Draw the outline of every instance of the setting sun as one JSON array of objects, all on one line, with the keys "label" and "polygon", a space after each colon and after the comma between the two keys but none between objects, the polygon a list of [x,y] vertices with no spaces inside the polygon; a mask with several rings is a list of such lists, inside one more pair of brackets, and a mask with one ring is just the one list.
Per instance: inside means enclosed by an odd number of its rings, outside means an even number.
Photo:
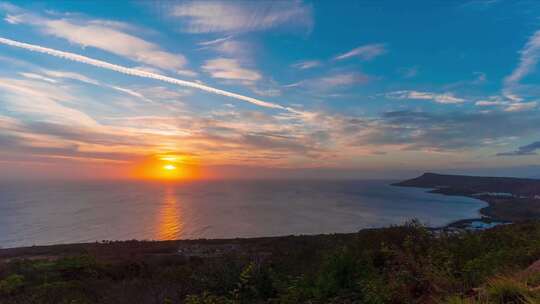
[{"label": "setting sun", "polygon": [[139,160],[134,167],[133,176],[139,179],[164,180],[174,180],[195,179],[199,177],[198,168],[198,161],[186,155],[160,154],[155,154],[157,155],[150,156],[144,159]]},{"label": "setting sun", "polygon": [[178,169],[175,167],[177,166],[175,166],[171,164],[166,164],[168,165],[163,166],[163,170],[164,169],[169,171]]}]

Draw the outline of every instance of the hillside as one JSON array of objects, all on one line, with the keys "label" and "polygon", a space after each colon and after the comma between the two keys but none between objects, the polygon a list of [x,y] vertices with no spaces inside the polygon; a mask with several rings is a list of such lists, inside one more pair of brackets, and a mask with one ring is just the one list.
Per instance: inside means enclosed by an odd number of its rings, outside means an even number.
[{"label": "hillside", "polygon": [[448,195],[455,195],[466,196],[487,202],[489,206],[481,209],[480,213],[485,216],[494,220],[505,221],[519,221],[540,219],[540,180],[536,179],[515,178],[505,177],[488,177],[438,174],[434,173],[425,173],[419,177],[393,184],[396,186],[428,188],[432,189],[431,192]]},{"label": "hillside", "polygon": [[379,229],[369,229],[350,234],[243,239],[146,242],[135,241],[96,243],[5,249],[0,251],[0,304],[29,303],[63,303],[166,304],[179,303],[194,304],[311,303],[433,304],[514,303],[531,304],[540,302],[540,266],[540,222],[532,222],[499,226],[486,231],[449,233],[428,229],[413,221],[402,226]]},{"label": "hillside", "polygon": [[474,193],[491,192],[498,193],[505,192],[520,196],[529,196],[540,195],[540,179],[515,178],[505,177],[486,177],[458,175],[448,175],[432,173],[426,173],[416,178],[397,183],[394,185],[403,186],[429,188],[450,188],[454,191],[458,192],[474,194]]}]

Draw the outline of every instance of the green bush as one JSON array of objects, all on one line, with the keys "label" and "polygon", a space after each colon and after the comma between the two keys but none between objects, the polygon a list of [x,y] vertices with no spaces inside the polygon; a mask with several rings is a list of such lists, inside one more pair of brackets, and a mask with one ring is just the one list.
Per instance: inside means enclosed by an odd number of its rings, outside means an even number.
[{"label": "green bush", "polygon": [[0,295],[3,294],[9,294],[14,292],[20,288],[24,285],[24,277],[21,275],[15,274],[11,274],[13,275],[10,275],[6,278],[0,281]]}]

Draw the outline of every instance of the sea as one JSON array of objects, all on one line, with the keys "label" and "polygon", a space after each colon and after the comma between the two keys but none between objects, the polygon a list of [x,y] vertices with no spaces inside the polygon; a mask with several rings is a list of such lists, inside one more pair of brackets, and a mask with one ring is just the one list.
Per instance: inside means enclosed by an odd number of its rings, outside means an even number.
[{"label": "sea", "polygon": [[5,248],[27,246],[117,240],[155,240],[254,237],[354,232],[364,228],[373,228],[402,224],[416,218],[426,225],[434,227],[443,226],[457,220],[478,217],[480,208],[486,207],[485,202],[471,198],[428,193],[426,189],[391,186],[392,181],[340,180],[229,180],[225,181],[189,181],[167,182],[119,181],[72,181],[0,182],[0,247]]}]

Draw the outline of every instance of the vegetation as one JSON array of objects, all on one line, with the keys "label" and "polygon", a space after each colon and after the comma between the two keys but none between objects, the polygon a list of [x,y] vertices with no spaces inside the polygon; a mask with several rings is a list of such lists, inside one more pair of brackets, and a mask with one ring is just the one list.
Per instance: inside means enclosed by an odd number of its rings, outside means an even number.
[{"label": "vegetation", "polygon": [[[382,229],[364,230],[354,234],[347,234],[213,241],[141,242],[115,242],[106,244],[59,246],[0,252],[0,303],[178,303],[201,304],[234,303],[364,303],[370,304],[397,303],[517,303],[527,304],[540,303],[540,273],[534,270],[523,271],[540,257],[540,222],[533,222],[500,226],[483,232],[456,232],[432,231],[414,221],[401,226]],[[53,255],[70,248],[68,255]],[[219,245],[228,250],[214,250]],[[177,248],[185,248],[180,254]]]}]

